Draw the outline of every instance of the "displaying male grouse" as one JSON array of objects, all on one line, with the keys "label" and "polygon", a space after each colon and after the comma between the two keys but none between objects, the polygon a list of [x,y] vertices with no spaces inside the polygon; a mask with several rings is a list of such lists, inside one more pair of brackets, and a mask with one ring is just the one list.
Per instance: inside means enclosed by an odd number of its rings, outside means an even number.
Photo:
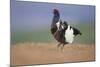
[{"label": "displaying male grouse", "polygon": [[79,34],[81,35],[81,32],[77,29],[73,27],[72,27],[69,25],[68,25],[66,21],[62,22],[61,18],[60,20],[60,15],[58,10],[56,9],[54,9],[53,14],[54,14],[53,19],[51,26],[51,32],[56,40],[59,42],[58,47],[61,45],[64,45],[62,46],[63,48],[65,44],[68,44],[73,42],[75,36]]}]

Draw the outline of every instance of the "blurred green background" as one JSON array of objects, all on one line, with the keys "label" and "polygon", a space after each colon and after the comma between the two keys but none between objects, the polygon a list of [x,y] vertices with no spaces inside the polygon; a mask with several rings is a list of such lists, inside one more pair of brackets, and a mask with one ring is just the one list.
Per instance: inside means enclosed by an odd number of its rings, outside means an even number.
[{"label": "blurred green background", "polygon": [[[56,41],[53,37],[50,31],[50,28],[46,28],[48,29],[43,29],[35,31],[30,31],[32,30],[25,31],[27,30],[13,32],[11,36],[11,42],[12,44],[16,43],[25,42],[52,42]],[[80,35],[79,35],[75,37],[74,43],[83,43],[90,44],[95,43],[95,27],[94,23],[90,23],[92,24],[83,24],[73,25],[73,27],[75,27],[81,31],[82,33],[81,37]]]}]

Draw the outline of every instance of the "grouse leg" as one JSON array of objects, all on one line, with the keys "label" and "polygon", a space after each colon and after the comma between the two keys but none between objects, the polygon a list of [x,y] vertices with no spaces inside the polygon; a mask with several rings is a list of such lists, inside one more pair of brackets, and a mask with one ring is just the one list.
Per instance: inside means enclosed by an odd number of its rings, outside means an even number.
[{"label": "grouse leg", "polygon": [[64,49],[65,44],[63,44],[61,48],[63,51],[63,47]]},{"label": "grouse leg", "polygon": [[59,48],[61,44],[60,42],[57,46]]}]

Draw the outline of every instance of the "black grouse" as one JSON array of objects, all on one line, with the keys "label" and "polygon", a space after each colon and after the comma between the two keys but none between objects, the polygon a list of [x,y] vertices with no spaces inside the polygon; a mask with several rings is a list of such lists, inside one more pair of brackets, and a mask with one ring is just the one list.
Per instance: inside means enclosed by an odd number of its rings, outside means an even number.
[{"label": "black grouse", "polygon": [[60,15],[58,10],[56,9],[53,10],[54,17],[53,15],[53,20],[51,26],[51,32],[56,40],[59,42],[58,47],[61,45],[62,45],[62,49],[66,43],[67,44],[74,42],[73,41],[75,36],[79,34],[81,35],[82,33],[77,29],[69,25],[68,25],[66,21],[62,22],[61,18],[60,20]]}]

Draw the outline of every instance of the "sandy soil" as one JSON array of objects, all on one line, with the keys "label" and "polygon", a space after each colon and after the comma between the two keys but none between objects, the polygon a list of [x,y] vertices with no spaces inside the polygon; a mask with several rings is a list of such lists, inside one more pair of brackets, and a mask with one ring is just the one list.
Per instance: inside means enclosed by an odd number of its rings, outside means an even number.
[{"label": "sandy soil", "polygon": [[20,44],[12,45],[11,48],[11,65],[23,65],[42,64],[58,63],[71,62],[86,61],[94,61],[95,59],[95,48],[94,44],[88,45],[90,44],[69,44],[64,47],[62,51],[59,47],[58,49],[56,44],[58,43],[18,43]]}]

